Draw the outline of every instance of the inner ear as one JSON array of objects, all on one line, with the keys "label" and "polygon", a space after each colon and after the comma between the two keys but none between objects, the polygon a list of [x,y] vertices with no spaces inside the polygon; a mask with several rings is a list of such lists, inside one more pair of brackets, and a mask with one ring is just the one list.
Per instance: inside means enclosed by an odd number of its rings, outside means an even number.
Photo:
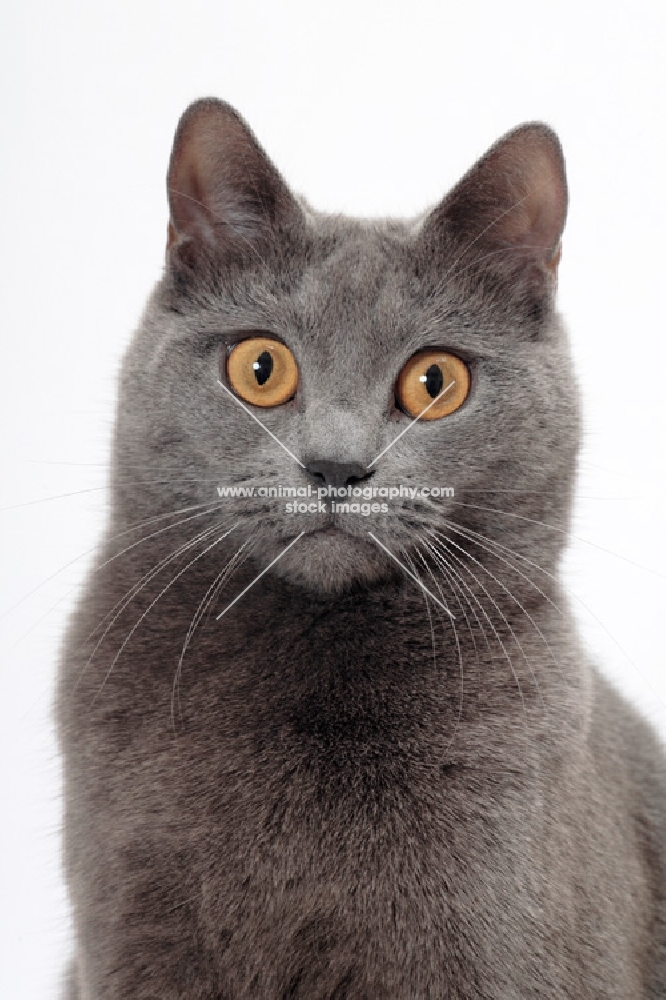
[{"label": "inner ear", "polygon": [[202,99],[193,104],[184,112],[176,131],[167,178],[168,194],[171,215],[168,236],[168,248],[178,247],[185,241],[192,241],[220,253],[244,256],[256,252],[259,245],[277,236],[278,230],[302,216],[299,207],[279,174],[248,127],[233,108],[217,99]]},{"label": "inner ear", "polygon": [[500,139],[463,178],[426,220],[424,231],[427,236],[452,236],[466,260],[492,260],[493,255],[499,256],[503,250],[513,250],[513,264],[538,265],[554,271],[559,259],[560,241],[566,217],[568,196],[563,155],[557,136],[546,124],[530,123],[519,127]]}]

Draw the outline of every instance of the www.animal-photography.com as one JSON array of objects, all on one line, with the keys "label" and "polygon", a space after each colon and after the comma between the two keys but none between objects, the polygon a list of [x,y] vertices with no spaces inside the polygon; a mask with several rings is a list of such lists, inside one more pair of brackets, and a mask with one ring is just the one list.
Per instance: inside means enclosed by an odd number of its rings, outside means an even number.
[{"label": "www.animal-photography.com", "polygon": [[655,2],[537,8],[524,2],[308,4],[294,0],[142,5],[29,0],[7,15],[4,45],[2,504],[2,802],[3,914],[0,996],[25,1000],[649,1000],[666,997],[666,785],[664,337],[662,278],[665,11]]}]

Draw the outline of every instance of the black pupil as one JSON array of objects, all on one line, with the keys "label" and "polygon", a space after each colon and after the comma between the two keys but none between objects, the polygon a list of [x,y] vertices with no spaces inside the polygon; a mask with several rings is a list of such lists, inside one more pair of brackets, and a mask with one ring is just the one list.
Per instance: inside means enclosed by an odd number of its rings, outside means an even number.
[{"label": "black pupil", "polygon": [[273,360],[271,354],[267,351],[263,351],[258,357],[253,364],[254,373],[257,381],[260,386],[264,385],[272,373],[273,367]]},{"label": "black pupil", "polygon": [[433,364],[427,370],[425,374],[425,386],[428,393],[432,398],[437,397],[443,389],[443,374],[439,365]]}]

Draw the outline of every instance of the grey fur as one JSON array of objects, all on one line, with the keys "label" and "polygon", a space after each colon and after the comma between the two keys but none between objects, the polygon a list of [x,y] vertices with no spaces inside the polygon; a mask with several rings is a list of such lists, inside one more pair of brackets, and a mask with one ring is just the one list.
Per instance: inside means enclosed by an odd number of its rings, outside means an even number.
[{"label": "grey fur", "polygon": [[[113,459],[111,510],[107,535],[71,623],[62,661],[57,712],[65,764],[65,859],[75,916],[77,952],[69,996],[78,1000],[325,1000],[433,1000],[437,998],[654,998],[666,996],[666,777],[663,752],[650,728],[601,677],[582,652],[556,572],[568,530],[579,435],[579,405],[565,333],[554,309],[553,256],[564,220],[566,189],[558,142],[546,126],[528,126],[505,137],[434,211],[416,222],[362,221],[319,215],[292,197],[242,121],[226,105],[208,100],[189,109],[178,130],[170,173],[172,224],[168,261],[123,365]],[[301,459],[368,465],[410,420],[392,401],[396,375],[415,351],[430,344],[461,354],[472,370],[472,392],[462,408],[440,421],[420,421],[376,463],[372,485],[454,485],[455,501],[394,501],[387,516],[338,518],[336,533],[314,534],[317,518],[285,514],[282,505],[240,499],[194,520],[193,505],[214,502],[216,484],[307,484],[308,476],[219,388],[220,353],[232,330],[268,330],[291,346],[301,370],[297,397],[260,418]],[[173,686],[185,636],[209,585],[244,541],[246,558],[198,625]],[[454,622],[378,549],[369,528],[452,609]],[[108,614],[144,575],[206,527],[212,534],[157,571],[120,611]],[[302,530],[307,534],[218,622],[218,613]],[[422,544],[432,529],[444,539],[445,564]],[[531,202],[535,174],[548,181]]]}]

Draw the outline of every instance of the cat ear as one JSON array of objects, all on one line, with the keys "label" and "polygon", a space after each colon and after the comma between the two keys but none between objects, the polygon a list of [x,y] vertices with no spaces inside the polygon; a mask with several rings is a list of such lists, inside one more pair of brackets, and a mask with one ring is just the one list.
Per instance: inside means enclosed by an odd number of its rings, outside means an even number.
[{"label": "cat ear", "polygon": [[478,161],[426,220],[423,229],[424,238],[439,245],[444,239],[451,253],[450,240],[454,241],[453,256],[455,270],[484,268],[511,277],[521,270],[540,273],[544,279],[556,270],[560,254],[560,240],[566,217],[568,195],[563,155],[558,138],[550,128],[539,122],[520,126],[503,137]]},{"label": "cat ear", "polygon": [[168,194],[171,215],[168,236],[168,250],[177,249],[186,244],[202,247],[219,255],[239,257],[261,254],[261,246],[273,238],[282,225],[302,217],[301,211],[286,185],[246,124],[230,105],[216,99],[202,99],[192,104],[181,117],[175,136],[167,178]]}]

